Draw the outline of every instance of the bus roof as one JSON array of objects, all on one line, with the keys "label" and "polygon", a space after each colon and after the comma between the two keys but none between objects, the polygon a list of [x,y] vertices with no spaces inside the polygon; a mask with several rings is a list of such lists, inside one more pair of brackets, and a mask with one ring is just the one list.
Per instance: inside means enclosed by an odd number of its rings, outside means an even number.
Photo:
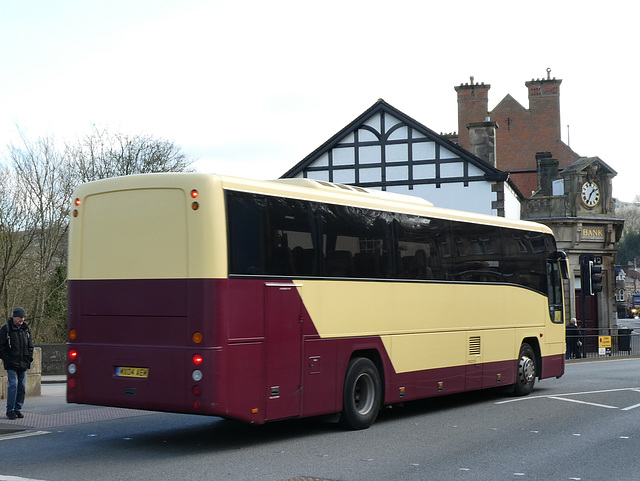
[{"label": "bus roof", "polygon": [[81,185],[76,190],[76,197],[99,192],[152,188],[162,188],[181,187],[189,190],[194,183],[211,185],[216,184],[225,189],[322,202],[395,212],[399,212],[474,223],[495,225],[509,228],[530,230],[552,234],[551,229],[543,224],[488,215],[436,207],[431,203],[420,197],[303,178],[268,180],[256,180],[215,174],[195,173],[159,173],[155,174],[141,174],[100,180]]}]

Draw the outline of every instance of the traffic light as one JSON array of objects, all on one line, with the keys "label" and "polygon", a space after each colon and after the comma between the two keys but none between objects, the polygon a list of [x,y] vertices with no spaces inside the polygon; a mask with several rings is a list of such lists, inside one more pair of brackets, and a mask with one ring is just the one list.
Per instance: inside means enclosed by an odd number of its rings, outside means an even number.
[{"label": "traffic light", "polygon": [[597,292],[602,292],[602,267],[599,265],[595,265],[593,261],[589,261],[589,273],[590,281],[589,285],[590,289],[590,295],[593,295]]},{"label": "traffic light", "polygon": [[579,260],[580,260],[581,278],[581,291],[583,296],[591,296],[598,292],[602,292],[602,265],[595,265],[595,256],[592,254],[581,254]]}]

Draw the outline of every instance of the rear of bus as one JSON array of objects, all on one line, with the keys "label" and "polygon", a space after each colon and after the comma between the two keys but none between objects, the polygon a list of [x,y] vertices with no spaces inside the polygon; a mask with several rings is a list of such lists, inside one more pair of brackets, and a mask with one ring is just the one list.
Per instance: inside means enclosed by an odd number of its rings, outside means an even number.
[{"label": "rear of bus", "polygon": [[226,265],[225,223],[221,189],[217,177],[199,174],[153,174],[101,180],[78,187],[74,195],[69,237],[68,366],[67,402],[178,412],[215,414],[213,368],[218,350],[215,303],[219,283],[224,281]]}]

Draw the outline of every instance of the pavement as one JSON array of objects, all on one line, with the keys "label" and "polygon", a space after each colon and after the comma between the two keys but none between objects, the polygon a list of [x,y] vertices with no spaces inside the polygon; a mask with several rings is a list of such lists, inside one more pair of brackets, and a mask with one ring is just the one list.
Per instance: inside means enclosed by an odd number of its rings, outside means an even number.
[{"label": "pavement", "polygon": [[0,441],[8,436],[14,437],[22,435],[31,435],[43,433],[56,428],[84,423],[154,414],[150,411],[72,404],[66,403],[66,376],[42,376],[40,396],[27,397],[22,411],[24,415],[23,419],[9,420],[5,415],[5,399],[0,400]]}]

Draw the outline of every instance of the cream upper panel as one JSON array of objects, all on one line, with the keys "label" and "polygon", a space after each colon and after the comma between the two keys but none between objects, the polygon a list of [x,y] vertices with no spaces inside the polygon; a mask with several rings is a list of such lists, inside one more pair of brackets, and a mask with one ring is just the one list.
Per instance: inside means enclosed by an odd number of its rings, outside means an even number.
[{"label": "cream upper panel", "polygon": [[[314,182],[259,181],[219,176],[211,174],[176,173],[172,174],[146,174],[107,179],[82,185],[77,188],[74,196],[81,204],[73,207],[78,216],[71,216],[69,244],[69,279],[179,278],[223,278],[227,276],[227,250],[224,190],[228,189],[390,211],[401,212],[552,233],[547,227],[538,224],[436,208],[421,199],[375,192]],[[192,190],[198,190],[198,197],[194,199],[190,194]],[[194,201],[200,205],[196,211],[191,208]]]},{"label": "cream upper panel", "polygon": [[[151,174],[110,179],[86,184],[77,188],[74,197],[80,204],[72,206],[78,215],[71,217],[69,241],[69,279],[144,279],[167,278],[213,278],[226,276],[226,226],[224,218],[224,202],[219,180],[216,176],[197,174]],[[193,201],[198,203],[198,209],[192,209]],[[198,193],[195,198],[190,195],[194,189]]]}]

